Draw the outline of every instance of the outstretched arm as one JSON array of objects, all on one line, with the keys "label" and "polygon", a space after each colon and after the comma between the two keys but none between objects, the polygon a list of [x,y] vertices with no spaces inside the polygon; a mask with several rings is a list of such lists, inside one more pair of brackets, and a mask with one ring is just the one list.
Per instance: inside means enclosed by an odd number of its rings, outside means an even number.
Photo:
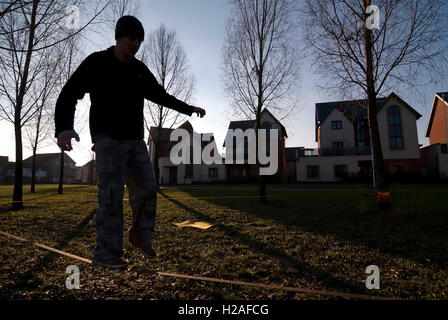
[{"label": "outstretched arm", "polygon": [[62,149],[68,151],[72,150],[71,139],[73,138],[79,141],[79,136],[74,130],[74,118],[77,100],[83,98],[86,92],[89,92],[89,75],[91,71],[93,57],[91,55],[84,60],[71,76],[62,89],[56,103],[55,112],[55,137],[58,138],[58,146]]},{"label": "outstretched arm", "polygon": [[206,112],[205,110],[199,107],[195,107],[193,110],[193,113],[194,111],[197,115],[198,116],[201,118],[205,116]]},{"label": "outstretched arm", "polygon": [[145,98],[155,103],[169,108],[190,116],[195,113],[202,118],[206,113],[204,109],[199,107],[195,107],[188,104],[182,101],[167,93],[165,89],[159,84],[154,76],[145,65],[145,72],[144,76],[145,80],[145,93],[144,91]]}]

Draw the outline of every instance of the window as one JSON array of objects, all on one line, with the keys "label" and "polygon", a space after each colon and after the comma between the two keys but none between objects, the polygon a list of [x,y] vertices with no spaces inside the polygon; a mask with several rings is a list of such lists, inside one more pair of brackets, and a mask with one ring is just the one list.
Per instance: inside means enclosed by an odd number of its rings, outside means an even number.
[{"label": "window", "polygon": [[332,121],[331,124],[332,130],[337,130],[342,129],[342,121],[340,120],[336,121]]},{"label": "window", "polygon": [[334,173],[336,178],[343,178],[347,176],[347,165],[335,165],[334,168]]},{"label": "window", "polygon": [[358,147],[365,147],[370,145],[370,141],[368,125],[368,121],[366,120],[361,120],[356,123],[356,142]]},{"label": "window", "polygon": [[333,149],[342,149],[343,147],[343,142],[341,141],[334,141],[333,144]]},{"label": "window", "polygon": [[344,145],[342,141],[334,141],[333,144],[333,148],[331,154],[334,155],[343,155],[344,153]]},{"label": "window", "polygon": [[403,149],[403,142],[401,126],[401,122],[399,110],[397,106],[392,106],[388,108],[388,122],[389,128],[390,148],[393,149]]},{"label": "window", "polygon": [[307,178],[311,179],[312,178],[319,178],[319,166],[315,165],[309,165],[305,168],[307,168]]},{"label": "window", "polygon": [[218,169],[216,168],[209,168],[209,177],[214,178],[216,178],[218,175]]},{"label": "window", "polygon": [[399,175],[407,172],[407,164],[405,163],[395,163],[391,164],[391,173],[394,175]]}]

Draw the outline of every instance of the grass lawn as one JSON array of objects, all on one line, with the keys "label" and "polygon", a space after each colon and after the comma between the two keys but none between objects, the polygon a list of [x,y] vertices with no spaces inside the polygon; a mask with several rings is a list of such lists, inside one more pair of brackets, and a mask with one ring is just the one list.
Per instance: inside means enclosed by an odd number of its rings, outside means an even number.
[{"label": "grass lawn", "polygon": [[[390,213],[377,213],[375,198],[368,185],[342,185],[343,190],[333,190],[337,185],[304,185],[268,186],[268,204],[258,203],[256,186],[213,186],[171,187],[163,188],[158,196],[157,224],[154,236],[154,247],[159,255],[154,259],[147,259],[128,242],[126,230],[130,227],[131,211],[128,202],[124,202],[125,225],[124,258],[130,263],[127,270],[107,270],[30,246],[0,235],[0,299],[336,299],[333,297],[167,277],[161,276],[156,272],[168,272],[305,288],[410,299],[448,299],[448,190],[446,186],[432,185],[410,186],[393,184],[391,193],[393,208]],[[9,211],[13,186],[0,186],[0,230],[90,259],[95,242],[94,212],[97,188],[89,186],[65,186],[64,195],[57,195],[57,185],[38,185],[36,194],[29,194],[29,186],[24,187],[25,210]],[[81,289],[77,290],[66,290],[66,267],[74,264],[80,268]],[[365,268],[371,264],[380,267],[380,290],[367,290]],[[204,230],[189,227],[179,228],[172,223],[188,220],[214,223],[212,228]]]}]

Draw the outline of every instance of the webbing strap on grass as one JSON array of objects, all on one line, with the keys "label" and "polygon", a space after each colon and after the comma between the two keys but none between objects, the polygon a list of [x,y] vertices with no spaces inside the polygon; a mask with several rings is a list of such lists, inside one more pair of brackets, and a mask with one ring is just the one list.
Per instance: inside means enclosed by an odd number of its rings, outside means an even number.
[{"label": "webbing strap on grass", "polygon": [[262,288],[296,292],[300,293],[315,294],[348,298],[360,299],[365,300],[401,300],[403,299],[367,295],[347,293],[333,291],[319,290],[310,289],[294,287],[288,287],[277,285],[273,285],[258,283],[239,281],[214,278],[199,276],[195,276],[180,274],[172,273],[158,272],[159,275],[189,279],[205,281],[232,284],[245,286],[258,287]]},{"label": "webbing strap on grass", "polygon": [[[403,299],[367,295],[347,293],[332,291],[320,290],[292,287],[288,287],[277,285],[273,285],[258,283],[239,281],[214,278],[208,277],[187,275],[174,273],[158,272],[158,274],[164,276],[205,281],[223,283],[246,286],[287,291],[310,294],[317,294],[329,296],[333,296],[366,300],[401,300]],[[10,234],[6,232],[0,231],[0,234],[13,239],[30,244],[36,247],[75,259],[89,264],[93,264],[91,260],[75,255],[25,239],[21,237]]]}]

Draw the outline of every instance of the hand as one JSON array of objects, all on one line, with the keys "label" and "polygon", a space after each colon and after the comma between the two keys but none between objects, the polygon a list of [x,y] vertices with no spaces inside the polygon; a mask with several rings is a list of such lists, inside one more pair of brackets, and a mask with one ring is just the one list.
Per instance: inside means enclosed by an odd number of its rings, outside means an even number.
[{"label": "hand", "polygon": [[204,109],[197,107],[195,107],[193,111],[195,113],[201,118],[205,116],[206,112]]},{"label": "hand", "polygon": [[57,143],[61,150],[70,151],[73,149],[71,144],[71,140],[72,138],[76,139],[76,141],[80,142],[80,139],[77,133],[73,130],[67,130],[60,132],[57,139]]}]

